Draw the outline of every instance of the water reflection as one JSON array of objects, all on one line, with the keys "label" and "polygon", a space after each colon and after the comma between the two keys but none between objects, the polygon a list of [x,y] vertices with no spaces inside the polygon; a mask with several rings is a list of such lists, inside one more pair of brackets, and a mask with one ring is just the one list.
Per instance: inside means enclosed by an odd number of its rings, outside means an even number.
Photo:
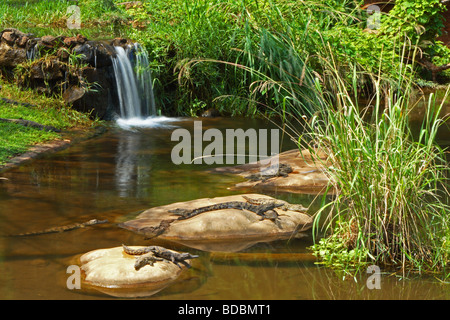
[{"label": "water reflection", "polygon": [[135,188],[144,178],[148,179],[149,175],[142,172],[138,177],[137,171],[138,165],[138,151],[141,145],[142,135],[135,135],[132,133],[125,132],[122,136],[120,134],[117,148],[115,164],[115,180],[116,188],[120,197],[138,196],[135,193]]}]

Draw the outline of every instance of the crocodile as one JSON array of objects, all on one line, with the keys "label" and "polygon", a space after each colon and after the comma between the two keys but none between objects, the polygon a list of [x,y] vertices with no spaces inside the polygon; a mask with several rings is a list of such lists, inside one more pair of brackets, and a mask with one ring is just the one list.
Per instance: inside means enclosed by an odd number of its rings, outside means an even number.
[{"label": "crocodile", "polygon": [[304,213],[308,211],[308,208],[306,208],[300,204],[292,204],[286,201],[277,199],[264,199],[266,198],[253,199],[243,195],[242,197],[248,202],[255,205],[262,205],[270,203],[272,203],[281,204],[278,208],[284,211],[293,211],[302,212]]},{"label": "crocodile", "polygon": [[145,239],[148,240],[156,237],[164,233],[171,224],[174,221],[178,219],[165,219],[160,222],[158,226],[150,226],[140,229],[139,232],[144,234],[145,235]]},{"label": "crocodile", "polygon": [[260,205],[255,205],[247,202],[239,201],[228,201],[230,202],[225,202],[202,207],[194,209],[183,209],[179,208],[177,209],[169,210],[170,213],[181,216],[176,220],[182,220],[190,218],[199,214],[205,212],[224,209],[231,209],[248,210],[253,212],[262,217],[262,219],[268,218],[274,214],[268,211],[273,211],[273,209],[282,206],[282,204],[278,204],[273,202]]},{"label": "crocodile", "polygon": [[24,233],[8,235],[10,237],[14,237],[31,236],[47,234],[64,232],[86,227],[98,224],[103,224],[108,222],[108,220],[103,220],[93,219],[86,222],[81,223],[77,223],[68,225],[55,227],[38,231]]},{"label": "crocodile", "polygon": [[[147,262],[153,264],[153,262],[158,261],[149,257],[148,253],[152,253],[155,258],[162,258],[162,260],[168,261],[173,263],[177,265],[181,269],[180,263],[190,269],[190,265],[185,260],[191,259],[200,257],[197,255],[192,255],[189,253],[180,253],[172,251],[160,246],[149,246],[142,248],[137,249],[133,249],[123,244],[122,245],[124,252],[130,255],[135,255],[142,256],[137,259],[135,265],[135,269],[137,264],[141,269]],[[140,261],[141,257],[144,261]]]},{"label": "crocodile", "polygon": [[293,171],[292,167],[288,164],[280,163],[279,164],[270,166],[264,169],[257,173],[251,174],[245,177],[247,179],[251,181],[260,181],[264,182],[269,179],[271,178],[278,177],[287,177],[289,173],[293,172]]},{"label": "crocodile", "polygon": [[161,261],[165,260],[161,258],[157,258],[152,252],[148,253],[138,257],[135,262],[134,267],[136,271],[138,271],[143,267],[148,264],[148,265],[153,266],[156,261]]}]

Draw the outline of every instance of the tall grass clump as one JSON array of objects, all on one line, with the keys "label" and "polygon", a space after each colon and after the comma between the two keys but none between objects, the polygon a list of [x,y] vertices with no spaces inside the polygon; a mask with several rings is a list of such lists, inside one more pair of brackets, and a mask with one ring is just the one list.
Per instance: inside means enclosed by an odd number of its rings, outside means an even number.
[{"label": "tall grass clump", "polygon": [[[339,65],[331,48],[326,43],[322,45],[320,59],[324,81],[320,81],[302,60],[298,60],[311,80],[306,97],[301,72],[291,72],[283,66],[283,61],[260,60],[265,66],[256,70],[260,78],[257,89],[260,94],[269,94],[268,87],[275,89],[284,105],[272,109],[285,119],[284,127],[298,143],[300,149],[308,148],[316,156],[316,161],[322,161],[320,156],[326,153],[325,172],[329,178],[329,189],[332,193],[332,199],[315,214],[314,235],[324,232],[326,236],[319,240],[312,248],[317,256],[327,265],[346,270],[358,268],[368,263],[382,265],[393,269],[425,271],[448,270],[449,247],[448,238],[450,213],[448,182],[449,169],[444,150],[436,142],[437,130],[446,119],[439,118],[443,104],[437,104],[431,96],[418,138],[413,136],[408,115],[412,108],[413,98],[416,49],[406,40],[399,49],[398,63],[392,64],[398,67],[387,75],[381,71],[381,65],[378,73],[365,72],[361,65]],[[368,103],[361,106],[360,78],[371,79],[371,93],[363,93]],[[295,41],[276,41],[276,46],[284,46],[286,52],[295,52]],[[297,107],[306,100],[312,103],[314,114]],[[310,99],[312,93],[316,95],[314,100]]]},{"label": "tall grass clump", "polygon": [[[447,188],[449,170],[444,151],[436,143],[437,130],[444,120],[439,118],[443,104],[437,105],[434,99],[430,98],[418,139],[413,137],[409,124],[408,116],[413,88],[411,82],[404,83],[398,90],[389,89],[383,100],[379,79],[374,82],[374,96],[370,105],[361,107],[353,94],[347,90],[337,73],[332,71],[330,75],[336,84],[337,94],[333,104],[322,114],[312,119],[308,134],[315,143],[316,148],[329,155],[326,165],[331,187],[334,191],[333,201],[329,205],[330,210],[326,227],[334,232],[331,238],[324,239],[313,248],[319,257],[327,259],[330,252],[339,251],[347,257],[349,252],[353,252],[352,260],[347,261],[340,266],[360,265],[369,262],[407,269],[428,270],[445,269],[448,265],[449,251],[444,244],[449,228],[449,192]],[[339,264],[340,255],[336,254],[336,261],[329,261],[329,265]],[[319,221],[324,210],[315,219]],[[400,72],[399,77],[403,77],[405,72]]]},{"label": "tall grass clump", "polygon": [[312,249],[328,265],[344,269],[357,268],[367,263],[374,263],[404,270],[446,270],[449,261],[448,236],[450,216],[448,181],[449,169],[444,150],[435,142],[439,127],[446,120],[439,117],[448,93],[448,89],[441,105],[436,103],[431,94],[418,138],[413,136],[408,115],[412,108],[414,48],[405,43],[401,61],[413,61],[411,65],[399,62],[398,79],[383,79],[382,74],[369,74],[373,81],[371,98],[366,105],[361,105],[358,93],[356,72],[353,73],[353,85],[349,87],[333,60],[331,49],[325,63],[328,82],[334,83],[331,91],[324,88],[316,93],[322,97],[326,107],[309,120],[299,145],[310,149],[313,154],[318,150],[328,155],[325,166],[330,183],[329,187],[333,192],[333,200],[316,214],[315,232],[319,226],[319,221],[326,222],[322,225],[331,236],[321,239]]}]

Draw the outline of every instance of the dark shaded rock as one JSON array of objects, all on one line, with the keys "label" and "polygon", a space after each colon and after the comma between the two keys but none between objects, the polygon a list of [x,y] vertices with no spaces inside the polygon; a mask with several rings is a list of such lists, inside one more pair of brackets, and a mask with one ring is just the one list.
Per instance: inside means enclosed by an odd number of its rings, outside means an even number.
[{"label": "dark shaded rock", "polygon": [[[40,38],[36,38],[31,34],[26,34],[14,28],[8,28],[0,32],[0,72],[11,79],[16,79],[18,86],[32,88],[43,94],[59,93],[62,89],[65,101],[79,111],[88,112],[93,111],[93,115],[104,118],[109,114],[109,109],[114,110],[113,101],[117,100],[112,59],[116,54],[114,47],[116,45],[126,48],[130,42],[125,38],[117,38],[111,41],[90,41],[79,33],[76,37],[70,37],[46,35]],[[82,69],[78,66],[82,63],[89,66]],[[15,69],[19,65],[23,67],[19,69]]]},{"label": "dark shaded rock", "polygon": [[30,73],[30,78],[32,79],[47,80],[45,81],[52,80],[59,80],[63,79],[65,68],[64,64],[57,59],[52,59],[50,60],[40,60],[35,63],[31,66]]},{"label": "dark shaded rock", "polygon": [[16,48],[10,45],[6,42],[2,41],[1,43],[0,41],[0,67],[13,68],[27,60],[27,56],[26,49],[22,48]]},{"label": "dark shaded rock", "polygon": [[89,64],[90,66],[100,68],[112,65],[112,61],[111,58],[116,55],[113,47],[107,44],[92,41],[88,41],[85,43],[76,45],[73,50],[73,53],[80,56],[82,62]]},{"label": "dark shaded rock", "polygon": [[200,115],[203,117],[219,117],[221,116],[220,112],[216,109],[215,108],[211,108],[205,111]]},{"label": "dark shaded rock", "polygon": [[86,67],[81,70],[81,77],[86,83],[86,88],[81,87],[78,85],[72,85],[63,93],[63,97],[66,103],[71,105],[75,109],[82,112],[93,112],[97,117],[104,118],[108,115],[108,110],[113,107],[112,104],[114,93],[113,80],[110,68],[97,69],[92,67]]}]

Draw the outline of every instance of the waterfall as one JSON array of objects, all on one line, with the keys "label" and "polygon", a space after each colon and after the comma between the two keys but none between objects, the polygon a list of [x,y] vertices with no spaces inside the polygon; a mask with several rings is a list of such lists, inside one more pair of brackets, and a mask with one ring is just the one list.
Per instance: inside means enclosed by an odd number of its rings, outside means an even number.
[{"label": "waterfall", "polygon": [[134,46],[129,46],[125,49],[119,46],[115,47],[116,55],[113,59],[113,65],[117,88],[120,111],[120,118],[126,119],[137,118],[142,118],[156,115],[156,112],[153,93],[151,73],[149,67],[148,56],[145,50],[138,44],[134,44]]},{"label": "waterfall", "polygon": [[152,115],[156,115],[156,110],[153,91],[152,80],[151,73],[149,67],[148,55],[146,50],[142,48],[142,47],[139,43],[135,43],[134,48],[136,60],[135,66],[136,70],[137,80],[139,88],[142,105],[144,109]]}]

